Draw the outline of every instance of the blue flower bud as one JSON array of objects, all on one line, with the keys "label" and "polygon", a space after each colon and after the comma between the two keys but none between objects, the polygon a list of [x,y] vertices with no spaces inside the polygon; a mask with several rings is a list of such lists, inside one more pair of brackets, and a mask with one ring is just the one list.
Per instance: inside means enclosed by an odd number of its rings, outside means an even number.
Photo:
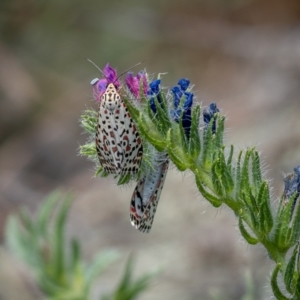
[{"label": "blue flower bud", "polygon": [[287,175],[284,179],[285,188],[284,189],[284,193],[283,193],[285,201],[287,201],[294,195],[295,195],[293,199],[294,203],[293,204],[292,210],[294,209],[296,202],[300,194],[300,166],[294,168],[294,173]]},{"label": "blue flower bud", "polygon": [[157,111],[155,103],[154,97],[151,97],[149,101],[150,101],[150,107],[154,114],[155,112],[155,115]]},{"label": "blue flower bud", "polygon": [[180,87],[182,91],[186,91],[190,83],[190,80],[189,79],[181,78],[178,82],[178,84]]},{"label": "blue flower bud", "polygon": [[[173,97],[174,109],[170,110],[170,114],[172,119],[179,124],[179,119],[182,112],[182,125],[185,131],[187,137],[188,139],[190,135],[191,121],[191,109],[193,102],[193,93],[183,91],[182,86],[186,89],[189,84],[189,80],[185,79],[180,79],[178,83],[180,85],[178,86],[174,86],[171,90],[173,94]],[[179,107],[182,96],[184,96],[184,102],[181,107]]]},{"label": "blue flower bud", "polygon": [[153,81],[149,84],[149,88],[151,88],[147,91],[147,95],[150,96],[151,96],[149,102],[150,100],[150,107],[153,112],[156,113],[157,111],[155,103],[154,96],[156,96],[159,103],[162,103],[159,92],[160,92],[160,85],[161,81],[162,80],[158,79]]},{"label": "blue flower bud", "polygon": [[179,123],[179,120],[181,113],[182,110],[179,108],[180,109],[170,110],[171,119],[172,118],[175,122]]},{"label": "blue flower bud", "polygon": [[149,87],[154,94],[158,94],[159,93],[161,80],[159,79],[152,81],[149,85]]},{"label": "blue flower bud", "polygon": [[217,103],[211,103],[208,107],[208,108],[203,111],[203,119],[205,124],[208,125],[210,122],[212,117],[213,118],[214,118],[212,126],[212,133],[215,133],[216,131],[216,117],[215,119],[214,114],[219,112],[219,110],[216,104]]},{"label": "blue flower bud", "polygon": [[173,100],[175,110],[177,107],[178,109],[179,103],[180,105],[180,100],[183,94],[183,93],[180,88],[179,86],[174,86],[171,90],[173,94],[174,99]]},{"label": "blue flower bud", "polygon": [[192,107],[193,101],[193,93],[187,92],[185,92],[184,95],[185,95],[185,99],[184,106],[183,105],[184,110],[185,110]]},{"label": "blue flower bud", "polygon": [[191,122],[191,114],[192,110],[191,109],[193,102],[193,93],[187,92],[184,93],[185,97],[185,101],[183,106],[182,125],[185,131],[187,138],[191,137],[190,136]]}]

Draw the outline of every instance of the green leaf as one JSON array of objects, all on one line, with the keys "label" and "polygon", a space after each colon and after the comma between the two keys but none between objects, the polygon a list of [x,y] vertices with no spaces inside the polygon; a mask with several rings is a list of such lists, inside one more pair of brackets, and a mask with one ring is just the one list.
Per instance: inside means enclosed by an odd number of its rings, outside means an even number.
[{"label": "green leaf", "polygon": [[222,201],[217,197],[206,190],[202,181],[199,176],[200,175],[195,174],[195,178],[197,186],[200,192],[206,200],[207,199],[214,207],[218,207],[222,205]]},{"label": "green leaf", "polygon": [[133,257],[132,255],[129,259],[127,264],[125,270],[124,274],[117,288],[113,294],[109,296],[102,297],[101,299],[104,300],[131,300],[136,299],[139,294],[147,288],[149,287],[152,278],[156,276],[157,276],[157,272],[153,272],[145,275],[141,277],[135,281],[132,280],[133,266]]},{"label": "green leaf", "polygon": [[126,265],[125,271],[121,281],[119,285],[119,290],[125,290],[127,286],[128,287],[130,283],[132,278],[133,268],[134,260],[132,255],[131,255],[128,260],[127,264]]},{"label": "green leaf", "polygon": [[203,132],[203,142],[202,161],[202,168],[208,171],[210,170],[213,163],[213,155],[214,151],[213,146],[213,139],[214,135],[212,132],[213,117],[210,122]]},{"label": "green leaf", "polygon": [[[251,191],[249,175],[249,161],[251,156],[252,150],[253,149],[251,149],[246,150],[246,151],[244,159],[243,164],[241,171],[241,182],[240,186],[241,192],[245,193],[245,195],[249,195]],[[250,200],[251,200],[250,197],[246,197]]]},{"label": "green leaf", "polygon": [[248,193],[245,198],[248,199],[247,204],[248,202],[248,206],[255,215],[257,218],[258,220],[259,210],[259,206],[257,202],[257,198],[254,195],[251,189],[248,192]]},{"label": "green leaf", "polygon": [[269,188],[267,182],[264,181],[261,185],[258,195],[258,207],[259,205],[258,213],[258,217],[260,228],[260,232],[266,235],[272,230],[273,226],[273,216],[271,211],[270,202]]},{"label": "green leaf", "polygon": [[232,162],[232,160],[234,151],[234,147],[232,144],[230,147],[230,151],[227,161],[227,165],[230,169]]},{"label": "green leaf", "polygon": [[167,105],[166,100],[164,96],[164,93],[160,93],[160,98],[161,96],[162,101],[160,104],[157,98],[158,97],[154,97],[154,101],[156,108],[156,113],[153,112],[151,108],[151,102],[147,100],[146,109],[147,107],[147,112],[141,113],[145,117],[152,121],[151,128],[155,130],[164,137],[166,134],[171,125],[171,121],[170,118],[169,113],[166,109]]},{"label": "green leaf", "polygon": [[272,213],[270,207],[269,203],[267,200],[261,207],[261,215],[265,216],[264,217],[264,220],[262,220],[264,225],[261,229],[262,233],[263,231],[265,235],[268,235],[271,231],[273,229],[273,225],[274,225]]},{"label": "green leaf", "polygon": [[174,124],[179,126],[174,126],[173,127],[174,130],[177,127],[179,128],[179,134],[181,142],[182,149],[186,156],[189,156],[189,139],[186,135],[186,133],[182,124],[182,121],[183,111],[182,111],[179,122],[179,125],[178,124]]},{"label": "green leaf", "polygon": [[59,190],[52,192],[40,206],[38,210],[37,216],[37,220],[36,224],[38,227],[41,235],[45,235],[49,228],[49,226],[48,225],[53,215],[54,208],[58,202],[61,196],[61,194]]},{"label": "green leaf", "polygon": [[217,113],[214,118],[216,118],[217,122],[217,127],[215,135],[215,147],[219,149],[219,148],[223,147],[223,137],[224,131],[225,117],[223,116],[221,116]]},{"label": "green leaf", "polygon": [[46,274],[40,274],[40,276],[37,276],[37,281],[38,285],[43,292],[49,297],[46,298],[50,299],[54,299],[51,297],[53,297],[57,294],[66,291],[65,287],[62,287],[55,282],[51,277],[45,276],[44,275]]},{"label": "green leaf", "polygon": [[86,269],[85,274],[86,282],[90,284],[89,285],[93,283],[96,278],[102,273],[113,263],[118,259],[119,259],[120,255],[117,251],[113,250],[106,250],[108,251],[103,251],[96,256],[93,260],[89,267]]},{"label": "green leaf", "polygon": [[250,245],[254,245],[258,243],[259,242],[257,238],[251,236],[246,229],[243,224],[243,222],[242,217],[239,217],[239,228],[242,235],[245,239]]},{"label": "green leaf", "polygon": [[[15,216],[9,216],[8,220],[6,224],[5,232],[6,240],[10,249],[20,258],[25,260],[29,258],[28,251],[28,247],[31,243],[30,237],[31,239],[31,237],[28,232],[23,232],[20,230],[20,226],[18,218]],[[34,257],[33,256],[30,260],[34,265],[36,261]]]},{"label": "green leaf", "polygon": [[199,157],[201,150],[201,143],[199,131],[199,125],[200,121],[201,109],[199,105],[198,105],[196,106],[195,106],[192,112],[192,118],[190,135],[189,144],[189,152],[192,158],[195,160]]},{"label": "green leaf", "polygon": [[129,183],[132,177],[132,175],[130,174],[122,174],[119,179],[117,183],[117,185],[121,185]]},{"label": "green leaf", "polygon": [[[171,127],[171,122],[168,110],[165,108],[167,108],[167,104],[165,100],[165,97],[162,96],[165,94],[161,93],[160,94],[162,100],[162,104],[161,102],[160,104],[156,96],[154,99],[156,107],[156,112],[157,110],[155,117],[156,117],[158,121],[160,126],[159,127],[161,133],[165,135]],[[150,102],[149,100],[149,104],[150,106]]]},{"label": "green leaf", "polygon": [[[173,150],[174,148],[175,152],[179,149],[183,156],[187,164],[189,164],[189,158],[188,145],[188,141],[183,128],[181,125],[175,122],[174,122],[172,126],[169,131],[170,131],[170,138],[171,138],[170,142]],[[167,132],[167,136],[168,138],[168,134]]]},{"label": "green leaf", "polygon": [[96,128],[98,121],[98,116],[96,111],[92,109],[89,109],[84,112],[80,119],[81,125],[86,132],[91,135],[94,135],[96,132]]},{"label": "green leaf", "polygon": [[287,204],[282,206],[281,209],[277,211],[275,226],[275,230],[273,235],[273,239],[275,244],[279,249],[280,251],[285,252],[292,246],[293,246],[293,243],[290,243],[291,231],[290,224],[292,211],[293,201],[289,201]]},{"label": "green leaf", "polygon": [[162,151],[166,148],[167,144],[164,138],[159,132],[155,130],[155,126],[151,120],[145,117],[145,115],[141,114],[138,120],[138,126],[140,130],[140,132],[157,150],[161,152]]},{"label": "green leaf", "polygon": [[220,167],[220,163],[219,160],[217,160],[213,163],[211,171],[212,180],[216,194],[220,197],[224,197],[226,194],[225,190],[223,186],[222,177],[222,171]]},{"label": "green leaf", "polygon": [[144,114],[148,118],[153,121],[153,122],[155,126],[156,130],[160,132],[160,129],[158,128],[162,128],[161,127],[157,118],[156,119],[156,115],[152,110],[150,103],[151,102],[147,100],[146,111]]},{"label": "green leaf", "polygon": [[259,190],[258,192],[257,199],[257,203],[260,211],[260,209],[261,205],[268,200],[266,199],[268,195],[267,196],[268,192],[268,186],[267,182],[264,181],[261,185]]},{"label": "green leaf", "polygon": [[94,175],[95,177],[100,176],[101,178],[105,178],[111,175],[111,174],[104,170],[101,165],[97,165],[96,172],[95,170],[95,175]]},{"label": "green leaf", "polygon": [[71,268],[72,272],[76,272],[75,271],[77,267],[80,263],[81,257],[81,253],[80,244],[76,239],[72,239],[71,246]]},{"label": "green leaf", "polygon": [[167,150],[170,158],[176,166],[180,171],[184,171],[189,167],[189,163],[187,160],[186,155],[178,145],[177,143],[178,139],[176,137],[175,130],[172,128],[168,131],[167,136]]},{"label": "green leaf", "polygon": [[244,152],[240,151],[238,156],[237,167],[236,165],[235,182],[235,199],[240,200],[241,198],[241,194],[242,194],[240,189],[241,183],[241,162],[243,153]]},{"label": "green leaf", "polygon": [[222,180],[223,184],[226,194],[230,194],[234,187],[234,182],[232,177],[230,165],[229,167],[227,163],[226,165],[225,157],[224,153],[225,147],[222,147],[219,151],[219,159],[221,170]]},{"label": "green leaf", "polygon": [[258,192],[262,183],[262,176],[261,171],[260,158],[258,153],[255,149],[252,153],[252,181],[256,190],[256,192]]},{"label": "green leaf", "polygon": [[250,199],[254,197],[250,194],[248,194],[242,193],[240,197],[240,201],[241,199],[243,203],[243,207],[244,213],[247,212],[251,219],[251,221],[253,228],[257,228],[259,225],[258,218],[257,214],[255,210],[253,210],[253,207],[252,202],[254,201]]},{"label": "green leaf", "polygon": [[53,252],[54,254],[53,261],[55,273],[57,278],[62,279],[62,275],[64,271],[65,267],[64,252],[64,231],[66,219],[68,213],[71,205],[72,203],[72,198],[70,195],[65,198],[63,203],[62,203],[60,208],[55,219],[54,228],[54,247]]},{"label": "green leaf", "polygon": [[[105,172],[103,168],[101,167],[103,166],[98,166],[95,173],[95,177],[99,176],[100,174],[101,178],[104,171]],[[102,176],[105,177],[107,176]],[[108,176],[108,173],[107,174]]]},{"label": "green leaf", "polygon": [[280,270],[281,265],[279,264],[277,264],[272,274],[271,279],[271,284],[272,290],[276,298],[276,299],[281,300],[293,300],[293,298],[289,298],[284,295],[281,291],[278,285],[277,280],[278,274]]},{"label": "green leaf", "polygon": [[130,116],[135,122],[136,123],[137,123],[140,113],[139,109],[135,107],[127,97],[124,97],[122,94],[122,98],[129,112]]},{"label": "green leaf", "polygon": [[300,278],[299,274],[296,275],[298,275],[295,285],[295,291],[294,296],[295,294],[295,299],[299,299],[300,295]]},{"label": "green leaf", "polygon": [[[294,208],[292,206],[291,219],[290,226],[291,232],[289,242],[292,245],[299,241],[300,235],[300,212],[299,197],[296,201],[296,203],[292,205]],[[293,203],[294,203],[295,200],[293,199],[296,197],[292,197],[289,201]]]},{"label": "green leaf", "polygon": [[[23,214],[23,219],[25,215],[25,227],[20,224],[19,218],[10,216],[6,228],[7,241],[14,252],[30,266],[40,289],[44,292],[46,299],[53,300],[88,300],[89,298],[91,285],[98,274],[104,270],[108,265],[114,261],[116,257],[116,253],[112,251],[99,255],[88,268],[83,268],[83,264],[79,242],[73,239],[70,246],[65,243],[64,230],[67,215],[72,201],[70,196],[63,198],[56,214],[54,214],[56,203],[61,198],[59,193],[55,192],[50,195],[43,204],[38,211],[37,221],[30,220],[28,216]],[[30,221],[30,226],[27,225]]]},{"label": "green leaf", "polygon": [[295,272],[296,268],[296,265],[298,257],[299,249],[299,245],[297,245],[294,249],[293,253],[286,267],[284,275],[284,281],[287,291],[293,294],[295,286],[295,275],[299,276],[300,275]]},{"label": "green leaf", "polygon": [[[159,93],[160,97],[162,101],[160,105],[159,106],[164,110],[164,115],[166,119],[167,119],[169,123],[170,121],[170,126],[169,124],[168,128],[170,127],[172,122],[170,118],[169,108],[168,103],[166,96],[166,94],[161,90]],[[155,100],[158,101],[157,96]],[[159,104],[159,102],[157,103]]]},{"label": "green leaf", "polygon": [[90,159],[92,160],[96,159],[97,155],[96,145],[95,142],[90,142],[92,143],[87,143],[79,147],[79,151],[80,155],[86,156]]},{"label": "green leaf", "polygon": [[35,231],[31,220],[31,216],[30,216],[27,208],[22,208],[20,211],[20,219],[21,223],[23,226],[25,230],[29,232],[29,234],[35,234]]}]

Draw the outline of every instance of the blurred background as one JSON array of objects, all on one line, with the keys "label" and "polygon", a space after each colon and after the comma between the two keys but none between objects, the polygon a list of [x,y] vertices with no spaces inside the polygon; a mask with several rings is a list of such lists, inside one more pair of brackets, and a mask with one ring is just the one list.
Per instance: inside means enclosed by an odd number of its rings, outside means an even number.
[{"label": "blurred background", "polygon": [[198,102],[205,106],[215,101],[227,119],[227,144],[235,144],[237,150],[256,144],[265,162],[266,178],[272,178],[274,204],[283,191],[283,173],[287,173],[300,163],[300,100],[300,0],[205,0],[141,1],[93,0],[81,1],[1,0],[0,5],[0,242],[0,300],[42,299],[34,283],[30,270],[16,259],[5,246],[4,230],[7,217],[25,205],[33,214],[44,196],[54,189],[60,188],[65,191],[72,191],[75,197],[68,224],[68,236],[77,236],[83,245],[84,254],[87,260],[102,249],[115,248],[123,254],[121,261],[99,278],[94,295],[111,290],[117,283],[129,253],[133,253],[137,257],[136,274],[141,274],[159,267],[164,271],[140,299],[217,299],[242,299],[246,289],[245,274],[250,274],[255,288],[255,299],[269,299],[271,295],[268,282],[272,264],[262,248],[246,246],[236,229],[237,220],[227,208],[214,209],[198,193],[190,173],[181,174],[172,167],[169,171],[151,233],[143,234],[131,227],[129,220],[129,202],[134,186],[117,187],[113,179],[93,178],[93,164],[78,155],[78,148],[86,139],[77,121],[87,107],[96,108],[89,82],[100,74],[84,57],[91,58],[101,69],[108,62],[122,72],[140,61],[145,60],[142,66],[150,73],[168,72],[163,79],[164,86],[169,87],[177,83],[179,77],[188,77],[194,85]]}]

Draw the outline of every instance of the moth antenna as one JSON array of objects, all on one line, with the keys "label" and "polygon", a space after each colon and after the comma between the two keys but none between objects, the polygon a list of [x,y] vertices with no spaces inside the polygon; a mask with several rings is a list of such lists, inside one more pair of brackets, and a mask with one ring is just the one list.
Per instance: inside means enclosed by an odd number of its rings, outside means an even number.
[{"label": "moth antenna", "polygon": [[102,70],[91,60],[86,57],[85,58],[98,69],[104,77],[105,77],[105,76]]},{"label": "moth antenna", "polygon": [[139,65],[145,61],[144,59],[143,61],[142,61],[131,67],[119,75],[115,81],[116,81],[123,75],[127,72]]}]

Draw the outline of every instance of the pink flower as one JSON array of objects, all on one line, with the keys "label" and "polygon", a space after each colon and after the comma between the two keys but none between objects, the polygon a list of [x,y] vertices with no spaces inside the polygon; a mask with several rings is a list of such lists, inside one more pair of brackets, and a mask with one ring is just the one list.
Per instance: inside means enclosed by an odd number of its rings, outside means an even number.
[{"label": "pink flower", "polygon": [[103,70],[103,72],[104,78],[100,79],[96,78],[90,83],[93,85],[93,93],[96,101],[100,102],[101,101],[101,97],[105,92],[107,88],[107,87],[110,83],[114,84],[115,88],[119,90],[121,83],[118,79],[117,73],[115,69],[111,67],[110,66],[108,62]]},{"label": "pink flower", "polygon": [[108,83],[106,78],[101,79],[95,78],[91,83],[93,86],[93,92],[95,99],[97,102],[101,102],[101,97],[104,93],[106,90]]},{"label": "pink flower", "polygon": [[108,62],[103,70],[103,73],[105,77],[105,79],[107,79],[108,84],[111,83],[113,83],[117,90],[118,90],[121,84],[121,83],[118,79],[117,72],[114,68],[110,67],[109,63]]},{"label": "pink flower", "polygon": [[142,85],[144,95],[141,96],[147,95],[148,87],[148,85],[146,75],[144,72],[140,72],[135,76],[130,72],[128,73],[127,74],[125,80],[127,86],[130,91],[134,96],[136,99],[140,99],[141,97],[140,92],[140,88]]}]

